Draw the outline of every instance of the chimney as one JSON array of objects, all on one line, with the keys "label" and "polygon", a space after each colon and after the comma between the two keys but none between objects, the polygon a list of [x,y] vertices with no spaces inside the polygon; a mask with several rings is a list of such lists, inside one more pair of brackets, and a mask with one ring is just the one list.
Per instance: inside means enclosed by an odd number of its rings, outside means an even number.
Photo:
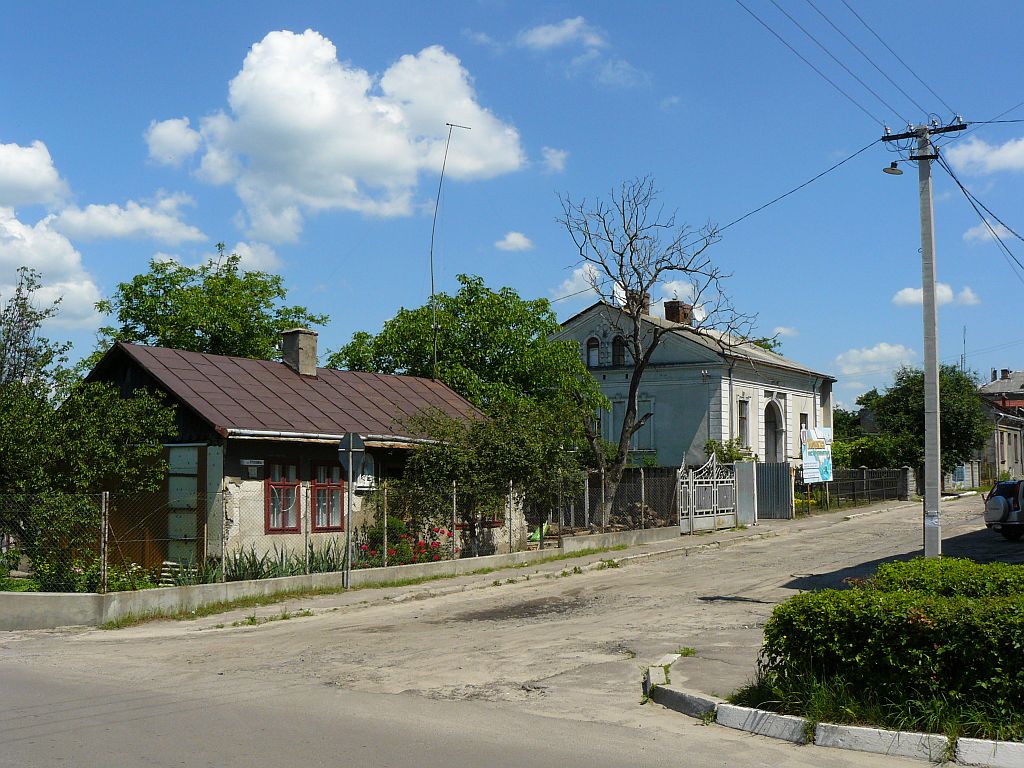
[{"label": "chimney", "polygon": [[692,326],[693,316],[693,306],[677,300],[666,300],[664,303],[665,319],[670,322]]},{"label": "chimney", "polygon": [[991,370],[991,381],[994,382],[997,380],[997,371],[994,367]]},{"label": "chimney", "polygon": [[312,376],[317,376],[317,332],[304,328],[294,328],[282,332],[282,354],[284,363],[301,375]]},{"label": "chimney", "polygon": [[1000,376],[1001,380],[1006,380],[1010,378],[1011,369],[1001,369]]},{"label": "chimney", "polygon": [[649,293],[645,291],[641,293],[634,291],[626,291],[625,302],[625,309],[630,312],[639,305],[641,313],[646,315],[650,315],[651,301]]}]

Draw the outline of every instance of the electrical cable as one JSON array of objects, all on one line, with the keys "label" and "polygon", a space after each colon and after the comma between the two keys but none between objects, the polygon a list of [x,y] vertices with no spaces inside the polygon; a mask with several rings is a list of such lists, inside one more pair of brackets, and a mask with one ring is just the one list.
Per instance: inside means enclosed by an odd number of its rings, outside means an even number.
[{"label": "electrical cable", "polygon": [[910,123],[907,119],[900,114],[898,110],[883,98],[840,60],[822,43],[810,32],[791,15],[775,0],[770,0],[775,7],[782,13],[836,63],[870,93],[885,107],[905,123]]},{"label": "electrical cable", "polygon": [[806,0],[817,13],[829,24],[877,70],[891,84],[923,113],[928,115],[928,110],[923,107],[898,84],[880,67],[841,29],[823,12],[818,8],[812,0]]},{"label": "electrical cable", "polygon": [[874,121],[884,126],[886,124],[870,112],[855,99],[832,80],[798,51],[771,27],[740,0],[734,0],[749,14],[799,58],[812,69],[821,77],[865,114]]},{"label": "electrical cable", "polygon": [[[1024,272],[1024,265],[1009,248],[1002,239],[999,234],[984,215],[970,194],[943,158],[939,156],[939,164],[951,177],[965,197],[1000,248],[1003,255],[1015,276],[1024,284],[1024,276],[1020,273]],[[1014,268],[1015,263],[1020,271]]]},{"label": "electrical cable", "polygon": [[880,36],[857,12],[850,4],[847,0],[842,0],[843,3],[850,11],[874,36],[920,83],[952,113],[956,115],[956,111],[924,81]]},{"label": "electrical cable", "polygon": [[[876,144],[881,139],[876,139],[850,155],[797,186],[733,220],[716,230],[716,234],[720,233],[804,188],[858,156]],[[575,297],[591,290],[590,286],[579,291],[552,299],[552,303]],[[703,241],[703,237],[685,244],[681,248],[687,248]]]}]

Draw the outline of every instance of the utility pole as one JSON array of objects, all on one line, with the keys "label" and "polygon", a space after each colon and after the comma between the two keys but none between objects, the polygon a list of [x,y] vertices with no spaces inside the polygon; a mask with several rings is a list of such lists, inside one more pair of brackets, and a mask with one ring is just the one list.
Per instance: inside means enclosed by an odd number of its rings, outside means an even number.
[{"label": "utility pole", "polygon": [[[921,124],[902,134],[886,134],[881,141],[917,140],[917,154],[910,154],[909,159],[918,162],[922,273],[924,344],[925,483],[925,490],[923,510],[923,541],[925,557],[932,558],[941,556],[940,496],[941,488],[941,463],[937,309],[935,292],[936,274],[934,240],[934,221],[931,164],[938,156],[931,142],[931,135],[963,130],[967,127],[958,117],[957,122],[948,126]],[[894,161],[885,172],[896,175],[901,174]]]}]

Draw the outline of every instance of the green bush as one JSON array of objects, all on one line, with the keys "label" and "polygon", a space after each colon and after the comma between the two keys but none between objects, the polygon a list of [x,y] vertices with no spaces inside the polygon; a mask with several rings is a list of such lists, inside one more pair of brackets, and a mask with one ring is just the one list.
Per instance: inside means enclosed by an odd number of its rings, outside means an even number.
[{"label": "green bush", "polygon": [[765,627],[757,683],[746,690],[744,703],[766,704],[790,713],[841,722],[866,722],[889,728],[944,730],[953,735],[1019,739],[1024,737],[1024,579],[1021,566],[985,566],[965,561],[918,560],[884,566],[872,580],[845,591],[827,590],[799,595],[777,607]]},{"label": "green bush", "polygon": [[974,561],[960,558],[918,558],[907,562],[894,562],[880,566],[875,574],[864,586],[870,589],[889,592],[901,590],[918,591],[934,595],[949,597],[1006,597],[1024,594],[1024,565],[1013,565],[1005,563],[980,564]]}]

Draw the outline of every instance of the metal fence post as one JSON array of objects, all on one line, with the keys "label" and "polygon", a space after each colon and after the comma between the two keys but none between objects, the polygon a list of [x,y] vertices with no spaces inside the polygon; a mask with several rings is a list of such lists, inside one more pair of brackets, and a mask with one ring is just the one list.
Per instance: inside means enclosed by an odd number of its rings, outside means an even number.
[{"label": "metal fence post", "polygon": [[452,480],[452,530],[453,534],[452,539],[452,560],[456,559],[456,555],[457,527],[457,490],[456,481]]},{"label": "metal fence post", "polygon": [[109,492],[105,491],[101,493],[100,514],[100,579],[99,592],[104,595],[107,591],[108,581],[108,550],[107,543],[109,524]]},{"label": "metal fence post", "polygon": [[226,491],[221,491],[222,522],[221,527],[221,568],[220,579],[221,583],[225,583],[226,579],[227,555],[226,549],[228,538],[228,513],[227,495]]},{"label": "metal fence post", "polygon": [[584,527],[589,527],[592,523],[590,508],[590,489],[589,478],[591,473],[589,471],[585,474],[584,493]]},{"label": "metal fence post", "polygon": [[646,495],[645,493],[645,477],[644,468],[640,467],[639,473],[640,477],[640,491],[641,505],[640,509],[641,529],[646,529],[645,520]]},{"label": "metal fence post", "polygon": [[304,568],[306,576],[310,574],[310,554],[311,546],[310,529],[311,511],[312,495],[310,486],[306,486],[304,490],[304,494],[306,498],[306,502],[303,507],[304,511],[303,517],[304,517],[303,529],[304,533]]},{"label": "metal fence post", "polygon": [[603,466],[600,470],[600,480],[601,484],[600,489],[600,505],[601,523],[602,531],[607,526],[608,522],[609,511],[606,505],[606,495],[605,472]]},{"label": "metal fence post", "polygon": [[508,516],[509,553],[513,553],[513,524],[512,520],[513,512],[513,483],[511,479],[509,482],[509,489],[507,502]]},{"label": "metal fence post", "polygon": [[387,481],[382,482],[383,494],[383,548],[382,552],[383,562],[383,567],[387,568],[388,546],[387,534],[388,524],[388,513],[387,504],[388,500]]}]

